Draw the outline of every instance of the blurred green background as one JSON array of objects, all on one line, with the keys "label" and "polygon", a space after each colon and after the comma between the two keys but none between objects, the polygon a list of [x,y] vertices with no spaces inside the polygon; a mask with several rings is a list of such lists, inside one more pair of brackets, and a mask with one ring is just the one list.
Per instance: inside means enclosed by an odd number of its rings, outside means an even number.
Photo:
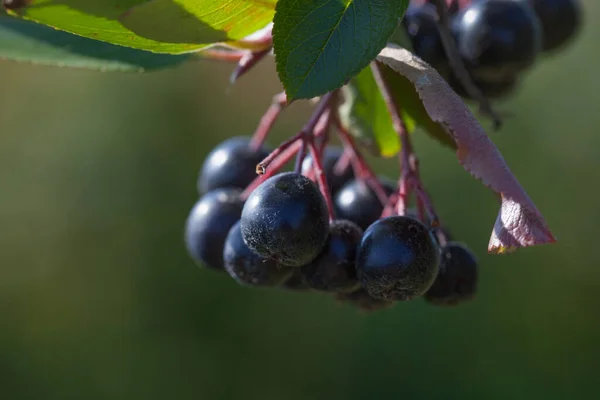
[{"label": "blurred green background", "polygon": [[[230,135],[250,134],[279,86],[271,60],[230,88],[227,79],[232,67],[204,61],[148,75],[98,73],[0,62],[0,392],[3,399],[299,399],[555,399],[594,397],[598,383],[600,320],[600,276],[596,238],[600,216],[598,204],[600,100],[599,50],[600,2],[587,1],[586,28],[576,43],[552,59],[542,60],[514,98],[498,106],[512,115],[501,132],[490,134],[525,188],[543,213],[559,241],[556,245],[527,249],[505,256],[487,256],[486,247],[499,206],[492,193],[460,168],[454,155],[422,134],[414,138],[422,161],[423,174],[442,216],[456,236],[472,247],[482,261],[479,294],[475,302],[453,309],[438,309],[415,300],[368,316],[323,295],[243,288],[221,275],[196,267],[186,255],[182,240],[184,220],[197,197],[195,183],[199,165],[213,146]],[[272,144],[299,128],[310,110],[306,104],[296,104],[277,123]],[[377,170],[395,176],[395,160],[376,161]]]}]

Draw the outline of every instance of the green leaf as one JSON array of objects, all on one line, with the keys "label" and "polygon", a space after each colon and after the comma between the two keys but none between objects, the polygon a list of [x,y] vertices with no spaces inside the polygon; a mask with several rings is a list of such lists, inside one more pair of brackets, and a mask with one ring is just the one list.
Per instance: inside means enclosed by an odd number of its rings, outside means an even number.
[{"label": "green leaf", "polygon": [[147,52],[114,45],[58,31],[43,25],[7,16],[0,16],[0,59],[4,59],[46,65],[94,69],[109,71],[136,71],[151,70],[174,65],[190,59],[189,55],[166,55]]},{"label": "green leaf", "polygon": [[17,11],[21,17],[65,31],[89,38],[123,46],[159,53],[179,54],[196,51],[215,43],[239,39],[268,24],[272,19],[274,12],[274,0],[99,0],[33,0],[30,5]]},{"label": "green leaf", "polygon": [[370,67],[366,67],[344,88],[345,101],[340,107],[339,111],[342,122],[351,134],[367,146],[372,153],[386,157],[390,157],[396,154],[400,148],[399,137],[393,128],[391,118],[386,105],[375,81]]},{"label": "green leaf", "polygon": [[276,7],[273,31],[277,70],[289,100],[315,97],[340,87],[364,68],[376,57],[396,28],[398,19],[402,17],[408,5],[409,0],[279,0]]}]

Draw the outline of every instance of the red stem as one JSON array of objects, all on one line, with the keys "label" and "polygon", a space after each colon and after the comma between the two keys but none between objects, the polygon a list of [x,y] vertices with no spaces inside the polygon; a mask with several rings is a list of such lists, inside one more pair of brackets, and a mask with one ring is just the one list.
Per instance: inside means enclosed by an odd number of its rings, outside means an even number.
[{"label": "red stem", "polygon": [[251,52],[247,53],[240,59],[236,68],[230,77],[230,83],[234,84],[236,80],[248,72],[260,61],[272,50],[269,47],[268,49],[256,52]]},{"label": "red stem", "polygon": [[365,181],[374,192],[382,204],[384,205],[388,203],[388,197],[383,187],[374,173],[357,148],[353,139],[348,131],[341,122],[338,115],[335,115],[334,120],[340,139],[344,145],[345,151],[349,153],[349,157],[357,179],[361,179]]},{"label": "red stem", "polygon": [[253,135],[250,145],[251,149],[257,150],[264,142],[280,114],[287,103],[287,98],[284,91],[273,97],[272,103],[261,119],[258,126]]},{"label": "red stem", "polygon": [[401,150],[399,156],[401,167],[401,175],[399,181],[398,200],[396,206],[398,215],[405,215],[408,198],[412,190],[415,192],[418,208],[421,203],[421,208],[428,211],[431,226],[439,226],[439,220],[435,211],[432,200],[424,188],[419,175],[419,170],[418,159],[415,154],[407,131],[401,118],[398,104],[395,100],[391,91],[387,83],[383,78],[378,64],[375,61],[371,66],[375,80],[380,90],[389,112],[392,120],[392,124],[400,139],[401,145]]},{"label": "red stem", "polygon": [[240,62],[250,52],[246,51],[236,51],[226,50],[208,49],[200,52],[199,55],[203,58],[216,61],[222,61],[236,63]]},{"label": "red stem", "polygon": [[308,138],[308,144],[312,157],[313,164],[317,182],[322,193],[325,199],[328,209],[330,222],[335,219],[335,214],[333,206],[333,203],[326,176],[324,172],[321,157],[318,150],[317,146],[315,145],[314,138]]}]

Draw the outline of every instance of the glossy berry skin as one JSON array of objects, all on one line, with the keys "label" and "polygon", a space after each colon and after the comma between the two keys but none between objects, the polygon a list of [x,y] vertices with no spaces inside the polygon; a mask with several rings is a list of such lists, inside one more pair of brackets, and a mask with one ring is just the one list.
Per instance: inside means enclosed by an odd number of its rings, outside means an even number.
[{"label": "glossy berry skin", "polygon": [[299,267],[307,264],[314,260],[320,252],[325,244],[328,235],[329,227],[328,210],[324,199],[315,183],[303,176],[292,172],[277,174],[262,183],[249,195],[242,212],[241,229],[244,241],[252,251],[266,259],[273,259],[285,266]]},{"label": "glossy berry skin", "polygon": [[562,46],[577,34],[582,22],[581,4],[579,0],[525,0],[533,7],[541,23],[543,34],[543,51],[552,51]]},{"label": "glossy berry skin", "polygon": [[432,304],[447,306],[456,305],[472,299],[475,295],[477,288],[478,271],[477,260],[474,254],[466,247],[459,243],[453,242],[449,242],[442,251],[439,274],[431,287],[425,295],[425,299]]},{"label": "glossy berry skin", "polygon": [[371,297],[367,291],[363,289],[360,289],[354,292],[337,294],[335,298],[343,303],[348,303],[362,311],[369,312],[390,308],[395,303],[391,302],[382,300]]},{"label": "glossy berry skin", "polygon": [[[358,225],[361,229],[365,230],[380,217],[384,207],[374,192],[364,181],[356,179],[349,182],[338,192],[334,199],[334,205],[337,218],[348,220]],[[388,196],[394,192],[395,188],[395,183],[389,179],[379,177],[380,181]]]},{"label": "glossy berry skin", "polygon": [[437,23],[437,13],[434,5],[430,4],[425,4],[418,6],[409,6],[402,22],[412,46],[414,54],[432,66],[443,76],[449,75],[450,67],[443,45]]},{"label": "glossy berry skin", "polygon": [[356,273],[355,262],[357,248],[361,240],[363,232],[357,225],[349,221],[343,220],[336,220],[331,223],[328,240],[322,251],[314,261],[302,268],[302,272],[306,281],[311,288],[316,290],[328,292],[351,292],[359,288],[359,284]]},{"label": "glossy berry skin", "polygon": [[290,278],[294,270],[286,267],[282,267],[276,262],[272,260],[266,260],[252,252],[243,241],[240,226],[239,220],[230,230],[225,242],[223,254],[224,264],[226,270],[238,283],[251,286],[277,286],[283,283]]},{"label": "glossy berry skin", "polygon": [[264,159],[269,154],[269,150],[264,147],[254,150],[250,148],[250,138],[244,137],[233,137],[217,145],[209,154],[205,160],[201,169],[197,184],[199,193],[206,193],[217,188],[231,187],[243,189],[256,178],[256,165]]},{"label": "glossy berry skin", "polygon": [[403,216],[394,216],[379,220],[370,226],[365,232],[357,253],[356,267],[359,280],[362,286],[372,297],[383,300],[392,301],[397,300],[402,301],[411,300],[424,294],[433,283],[437,275],[440,258],[440,252],[436,242],[427,227],[417,220]]},{"label": "glossy berry skin", "polygon": [[217,270],[223,269],[223,254],[224,244],[230,229],[240,218],[244,204],[240,197],[241,191],[237,189],[216,189],[201,197],[192,209],[187,219],[185,229],[185,242],[187,250],[196,263]]},{"label": "glossy berry skin", "polygon": [[[343,148],[336,146],[327,146],[324,151],[322,158],[323,167],[330,191],[331,195],[334,196],[339,191],[341,187],[354,178],[354,172],[351,166],[349,164],[341,174],[336,174],[335,168],[336,164],[342,155],[343,153]],[[312,168],[312,156],[309,155],[303,160],[302,169],[304,175]]]},{"label": "glossy berry skin", "polygon": [[486,0],[474,2],[455,16],[452,26],[459,52],[474,79],[488,82],[505,80],[532,66],[541,49],[542,39],[542,32],[540,23],[532,8],[525,2],[513,0]]}]

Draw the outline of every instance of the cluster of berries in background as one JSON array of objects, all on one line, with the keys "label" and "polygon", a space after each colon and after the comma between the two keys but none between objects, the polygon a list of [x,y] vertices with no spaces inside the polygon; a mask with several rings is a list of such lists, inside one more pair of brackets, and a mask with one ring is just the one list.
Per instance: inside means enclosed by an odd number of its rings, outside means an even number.
[{"label": "cluster of berries in background", "polygon": [[[523,73],[532,67],[541,54],[554,53],[564,48],[580,29],[582,13],[579,0],[449,0],[450,26],[459,54],[473,81],[487,98],[493,99],[508,96],[517,87]],[[453,72],[444,48],[439,28],[436,8],[432,0],[413,0],[402,22],[411,42],[415,54],[435,68],[448,82],[457,93],[466,98],[470,97]]]},{"label": "cluster of berries in background", "polygon": [[[188,252],[199,265],[225,272],[242,285],[331,293],[340,301],[351,304],[363,310],[370,311],[388,307],[398,301],[404,301],[423,296],[432,304],[455,305],[474,297],[477,280],[477,260],[463,244],[449,241],[448,231],[432,228],[418,219],[416,210],[410,208],[404,216],[396,215],[384,217],[385,204],[364,180],[356,178],[352,167],[345,160],[343,148],[325,145],[318,161],[326,179],[334,210],[331,214],[326,199],[315,182],[308,177],[315,175],[314,161],[311,156],[304,157],[300,172],[280,172],[254,186],[256,179],[255,168],[270,152],[263,146],[254,149],[249,138],[235,137],[222,142],[208,155],[200,172],[197,186],[201,196],[189,215],[184,236]],[[387,196],[397,192],[396,182],[384,177],[378,177]]]}]

